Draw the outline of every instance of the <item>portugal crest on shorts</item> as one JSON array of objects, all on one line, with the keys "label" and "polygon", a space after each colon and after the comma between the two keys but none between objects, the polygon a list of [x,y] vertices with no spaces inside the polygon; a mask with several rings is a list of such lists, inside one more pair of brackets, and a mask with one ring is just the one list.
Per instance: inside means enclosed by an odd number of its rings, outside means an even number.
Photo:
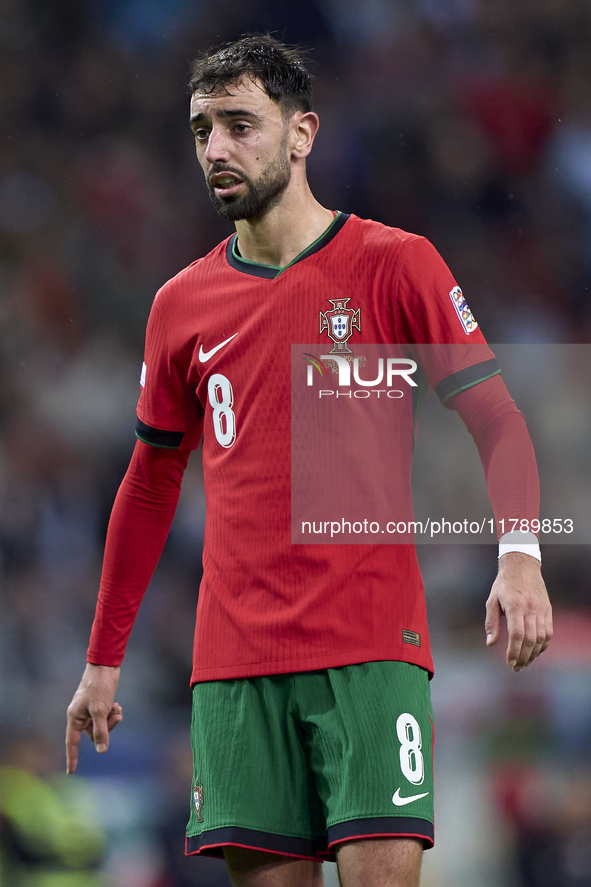
[{"label": "portugal crest on shorts", "polygon": [[195,780],[193,788],[193,798],[194,804],[199,822],[205,822],[201,814],[201,810],[203,805],[203,788],[200,784],[199,776]]},{"label": "portugal crest on shorts", "polygon": [[354,329],[361,331],[360,322],[360,309],[354,310],[346,307],[351,298],[344,299],[327,299],[333,306],[332,310],[320,313],[320,333],[327,329],[327,334],[334,344],[330,353],[352,353],[348,347],[347,343],[352,334]]}]

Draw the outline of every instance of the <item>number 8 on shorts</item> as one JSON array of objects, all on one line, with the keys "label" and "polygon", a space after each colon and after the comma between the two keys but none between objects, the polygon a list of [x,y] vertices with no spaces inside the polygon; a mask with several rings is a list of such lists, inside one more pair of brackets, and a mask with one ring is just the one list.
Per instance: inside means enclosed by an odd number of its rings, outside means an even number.
[{"label": "number 8 on shorts", "polygon": [[424,779],[424,761],[421,749],[421,734],[420,727],[416,719],[410,713],[406,712],[398,717],[396,724],[397,735],[401,745],[399,754],[402,773],[413,785],[420,785]]}]

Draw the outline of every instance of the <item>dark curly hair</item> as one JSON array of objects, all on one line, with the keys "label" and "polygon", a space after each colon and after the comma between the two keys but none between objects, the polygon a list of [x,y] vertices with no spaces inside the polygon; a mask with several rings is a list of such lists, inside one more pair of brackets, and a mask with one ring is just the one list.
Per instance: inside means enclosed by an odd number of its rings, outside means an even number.
[{"label": "dark curly hair", "polygon": [[248,34],[235,41],[214,47],[202,53],[191,64],[188,88],[191,95],[197,91],[209,94],[222,90],[246,77],[260,81],[269,97],[280,105],[284,114],[290,114],[297,110],[310,111],[312,107],[312,78],[304,63],[304,51],[299,47],[287,46],[268,34]]}]

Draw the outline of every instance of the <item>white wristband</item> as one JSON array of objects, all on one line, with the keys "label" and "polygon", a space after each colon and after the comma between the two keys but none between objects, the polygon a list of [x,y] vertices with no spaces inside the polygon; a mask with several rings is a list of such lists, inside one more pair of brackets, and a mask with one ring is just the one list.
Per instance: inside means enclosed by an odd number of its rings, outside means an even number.
[{"label": "white wristband", "polygon": [[530,555],[541,562],[541,553],[538,539],[533,532],[518,532],[506,532],[499,541],[499,549],[498,556],[499,558],[507,553],[515,551]]}]

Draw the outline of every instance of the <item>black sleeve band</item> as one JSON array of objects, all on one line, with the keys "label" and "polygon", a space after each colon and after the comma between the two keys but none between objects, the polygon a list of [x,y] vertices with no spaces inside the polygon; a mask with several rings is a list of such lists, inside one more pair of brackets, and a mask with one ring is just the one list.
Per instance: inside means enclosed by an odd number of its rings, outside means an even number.
[{"label": "black sleeve band", "polygon": [[470,366],[465,369],[451,375],[442,380],[439,384],[435,386],[435,390],[442,403],[445,404],[453,396],[501,372],[500,368],[495,358]]},{"label": "black sleeve band", "polygon": [[184,432],[167,431],[154,428],[144,423],[138,417],[136,427],[136,437],[143,442],[152,446],[158,447],[178,449],[181,445],[184,437]]}]

